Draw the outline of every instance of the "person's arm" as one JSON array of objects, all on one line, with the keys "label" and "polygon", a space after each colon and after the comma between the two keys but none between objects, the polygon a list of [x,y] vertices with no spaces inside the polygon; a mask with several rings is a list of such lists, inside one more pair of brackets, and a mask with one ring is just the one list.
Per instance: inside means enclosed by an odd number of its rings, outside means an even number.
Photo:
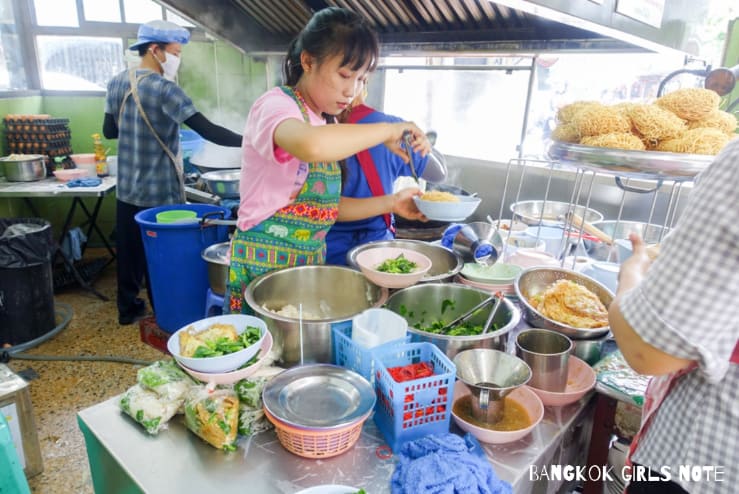
[{"label": "person's arm", "polygon": [[367,198],[357,198],[341,196],[338,208],[338,214],[337,221],[354,221],[382,215],[391,212],[410,220],[417,220],[426,221],[426,217],[418,210],[413,199],[414,196],[419,196],[423,193],[417,188],[404,189],[392,194]]},{"label": "person's arm", "polygon": [[103,134],[106,139],[118,139],[118,128],[115,122],[114,116],[106,112],[104,115],[103,130]]},{"label": "person's arm", "polygon": [[428,141],[421,130],[414,124],[410,122],[362,124],[333,124],[314,126],[291,117],[281,122],[276,128],[274,134],[274,143],[291,155],[305,162],[336,161],[346,158],[360,151],[382,143],[408,163],[408,155],[401,145],[403,133],[408,130],[412,135],[412,149],[424,156],[429,152]]},{"label": "person's arm", "polygon": [[242,141],[242,136],[226,128],[213,123],[205,117],[202,113],[198,112],[183,122],[205,139],[216,144],[229,147],[241,147]]},{"label": "person's arm", "polygon": [[671,373],[686,368],[691,365],[693,361],[672,356],[645,342],[636,332],[624,317],[620,309],[619,302],[624,293],[635,288],[640,284],[652,262],[647,252],[646,246],[641,238],[635,234],[630,234],[633,247],[632,256],[622,264],[619,276],[619,282],[616,296],[609,307],[609,319],[610,327],[620,350],[628,364],[638,373],[646,375],[661,375]]}]

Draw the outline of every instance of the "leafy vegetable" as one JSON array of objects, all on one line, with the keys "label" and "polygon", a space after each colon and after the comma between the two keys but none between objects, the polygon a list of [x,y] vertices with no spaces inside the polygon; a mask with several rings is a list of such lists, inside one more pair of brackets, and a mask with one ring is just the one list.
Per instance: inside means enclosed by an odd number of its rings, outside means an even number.
[{"label": "leafy vegetable", "polygon": [[261,332],[260,328],[248,326],[235,342],[225,337],[218,338],[213,340],[206,341],[197,348],[192,356],[194,358],[202,358],[215,357],[237,352],[246,348],[257,342],[261,337]]},{"label": "leafy vegetable", "polygon": [[408,274],[418,267],[418,264],[405,258],[402,253],[393,259],[387,259],[380,264],[376,269],[377,271],[395,274]]},{"label": "leafy vegetable", "polygon": [[454,309],[456,301],[448,299],[444,299],[442,302],[441,310],[441,314],[445,314],[443,313],[449,308]]},{"label": "leafy vegetable", "polygon": [[[453,336],[464,336],[481,335],[483,327],[481,324],[473,324],[467,321],[456,326],[445,332],[446,335]],[[433,321],[430,325],[425,325],[423,321],[415,323],[413,327],[422,331],[438,334],[443,327],[448,323],[442,320]],[[491,331],[499,330],[498,324],[494,323],[491,326]]]}]

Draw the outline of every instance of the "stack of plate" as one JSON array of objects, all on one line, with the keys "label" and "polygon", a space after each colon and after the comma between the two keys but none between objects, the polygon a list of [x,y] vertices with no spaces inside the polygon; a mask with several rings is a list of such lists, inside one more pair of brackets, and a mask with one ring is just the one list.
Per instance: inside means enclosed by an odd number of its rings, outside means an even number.
[{"label": "stack of plate", "polygon": [[515,297],[514,281],[523,269],[516,265],[499,262],[492,265],[486,265],[474,263],[466,263],[460,272],[456,280],[457,282],[494,293],[499,292],[508,297]]},{"label": "stack of plate", "polygon": [[282,372],[265,385],[263,396],[265,415],[275,426],[278,439],[287,450],[299,456],[311,458],[326,458],[340,454],[351,448],[359,438],[362,426],[374,408],[376,397],[373,389],[369,382],[357,373],[341,367],[327,364],[314,364],[295,367]]}]

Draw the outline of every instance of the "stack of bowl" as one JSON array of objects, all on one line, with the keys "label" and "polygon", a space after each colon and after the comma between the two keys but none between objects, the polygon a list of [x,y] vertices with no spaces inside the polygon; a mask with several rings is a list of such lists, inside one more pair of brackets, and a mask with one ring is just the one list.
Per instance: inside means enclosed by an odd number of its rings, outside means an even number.
[{"label": "stack of bowl", "polygon": [[368,381],[355,372],[337,366],[324,364],[314,364],[294,367],[279,374],[266,384],[263,393],[265,415],[274,426],[280,443],[291,453],[308,458],[327,458],[341,454],[350,449],[359,438],[363,424],[372,412],[376,401],[374,390]]},{"label": "stack of bowl", "polygon": [[516,278],[524,269],[516,265],[500,262],[491,265],[485,265],[477,263],[466,263],[458,276],[456,281],[460,283],[494,293],[500,292],[507,297],[512,298],[516,297],[514,286],[514,282]]},{"label": "stack of bowl", "polygon": [[[178,330],[169,337],[167,344],[167,349],[183,370],[197,380],[207,383],[222,384],[229,384],[234,383],[251,375],[259,369],[272,349],[273,340],[265,322],[253,316],[234,314],[206,318],[192,323]],[[213,357],[196,357],[182,355],[181,337],[183,333],[198,334],[217,325],[232,325],[240,335],[249,327],[258,327],[262,335],[258,341],[247,347],[235,352]]]}]

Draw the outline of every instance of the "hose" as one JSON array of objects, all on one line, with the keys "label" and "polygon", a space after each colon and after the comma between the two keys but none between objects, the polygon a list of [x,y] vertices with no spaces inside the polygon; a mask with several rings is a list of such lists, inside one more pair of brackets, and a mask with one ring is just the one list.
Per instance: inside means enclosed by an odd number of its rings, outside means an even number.
[{"label": "hose", "polygon": [[44,361],[88,361],[107,362],[124,363],[136,365],[151,365],[151,361],[140,360],[128,357],[112,356],[63,356],[41,355],[32,355],[21,353],[25,351],[47,341],[55,336],[65,328],[71,320],[73,313],[73,309],[69,304],[58,302],[55,305],[56,317],[62,321],[58,325],[48,332],[41,336],[29,341],[0,351],[0,363],[6,363],[13,359],[21,360]]}]

